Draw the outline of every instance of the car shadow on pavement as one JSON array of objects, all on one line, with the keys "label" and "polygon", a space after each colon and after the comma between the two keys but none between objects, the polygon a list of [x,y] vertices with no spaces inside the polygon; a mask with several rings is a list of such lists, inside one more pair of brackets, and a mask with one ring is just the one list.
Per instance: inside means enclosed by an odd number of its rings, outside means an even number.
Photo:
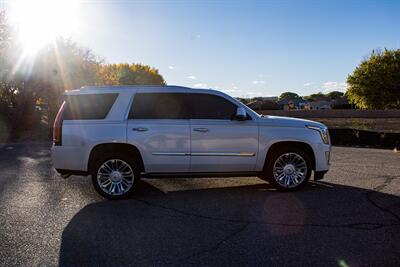
[{"label": "car shadow on pavement", "polygon": [[[59,262],[60,266],[105,265],[121,266],[134,265],[269,265],[351,265],[391,265],[399,262],[400,236],[400,197],[376,191],[324,182],[312,182],[302,191],[290,193],[277,192],[267,184],[260,184],[166,192],[158,189],[147,182],[141,182],[141,187],[131,199],[120,201],[104,201],[88,205],[78,212],[68,224],[62,234]],[[389,184],[382,184],[381,190]]]}]

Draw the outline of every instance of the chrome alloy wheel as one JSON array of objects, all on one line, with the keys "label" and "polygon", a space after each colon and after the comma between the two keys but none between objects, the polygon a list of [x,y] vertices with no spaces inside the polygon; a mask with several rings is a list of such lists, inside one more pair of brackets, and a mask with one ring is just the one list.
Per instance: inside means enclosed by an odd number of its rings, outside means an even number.
[{"label": "chrome alloy wheel", "polygon": [[98,170],[97,175],[97,182],[102,191],[110,195],[122,195],[130,190],[133,185],[134,181],[134,173],[132,169],[129,164],[122,160],[118,159],[110,159],[101,165]]},{"label": "chrome alloy wheel", "polygon": [[306,162],[299,154],[295,153],[285,153],[280,156],[275,162],[273,166],[273,175],[276,182],[280,185],[286,188],[293,188],[299,186],[304,180],[306,176],[307,172],[307,166]]}]

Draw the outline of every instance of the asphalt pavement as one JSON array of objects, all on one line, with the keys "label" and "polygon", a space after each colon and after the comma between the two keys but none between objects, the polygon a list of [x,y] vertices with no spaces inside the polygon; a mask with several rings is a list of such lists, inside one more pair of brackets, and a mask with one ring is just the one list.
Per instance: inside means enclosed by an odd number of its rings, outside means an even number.
[{"label": "asphalt pavement", "polygon": [[364,266],[400,266],[400,154],[391,150],[333,147],[331,168],[324,180],[317,182],[313,181],[301,191],[292,193],[277,192],[265,182],[257,178],[146,179],[142,181],[135,195],[131,199],[120,201],[106,201],[93,190],[89,177],[73,176],[64,180],[52,168],[49,149],[50,144],[44,143],[0,144],[0,266],[163,266],[167,265],[222,266]]}]

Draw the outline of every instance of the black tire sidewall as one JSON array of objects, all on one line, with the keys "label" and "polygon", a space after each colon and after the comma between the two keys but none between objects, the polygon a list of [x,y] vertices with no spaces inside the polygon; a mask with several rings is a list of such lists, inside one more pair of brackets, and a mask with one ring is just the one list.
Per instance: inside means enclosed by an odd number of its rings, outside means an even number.
[{"label": "black tire sidewall", "polygon": [[[93,185],[96,191],[102,196],[107,199],[111,200],[115,200],[124,199],[130,196],[137,186],[140,174],[140,173],[134,160],[131,156],[124,153],[119,153],[117,154],[112,154],[101,157],[95,160],[92,170],[90,172],[92,180]],[[123,161],[130,165],[134,173],[134,182],[131,188],[125,193],[121,195],[112,195],[108,194],[101,189],[97,181],[97,174],[98,170],[103,163],[112,159],[118,159]]]},{"label": "black tire sidewall", "polygon": [[[310,178],[312,170],[312,166],[310,156],[303,150],[299,148],[295,147],[288,147],[286,148],[281,148],[274,151],[272,153],[269,159],[268,159],[266,168],[265,173],[266,179],[277,189],[281,191],[294,191],[298,190],[307,184]],[[287,188],[280,185],[275,179],[273,173],[273,166],[276,160],[283,154],[287,153],[291,153],[291,152],[299,155],[305,160],[307,167],[307,173],[305,178],[300,185],[297,186],[292,188]]]}]

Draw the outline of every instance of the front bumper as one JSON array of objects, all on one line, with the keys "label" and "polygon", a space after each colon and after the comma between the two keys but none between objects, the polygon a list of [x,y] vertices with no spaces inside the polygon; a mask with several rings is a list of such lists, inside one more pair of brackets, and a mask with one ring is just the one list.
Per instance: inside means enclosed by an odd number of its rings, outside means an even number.
[{"label": "front bumper", "polygon": [[326,172],[328,171],[330,166],[331,150],[331,145],[329,144],[325,144],[320,143],[316,144],[313,144],[313,148],[315,157],[315,172]]},{"label": "front bumper", "polygon": [[316,172],[315,170],[314,175],[314,180],[320,180],[324,178],[324,175],[329,171],[322,171]]}]

